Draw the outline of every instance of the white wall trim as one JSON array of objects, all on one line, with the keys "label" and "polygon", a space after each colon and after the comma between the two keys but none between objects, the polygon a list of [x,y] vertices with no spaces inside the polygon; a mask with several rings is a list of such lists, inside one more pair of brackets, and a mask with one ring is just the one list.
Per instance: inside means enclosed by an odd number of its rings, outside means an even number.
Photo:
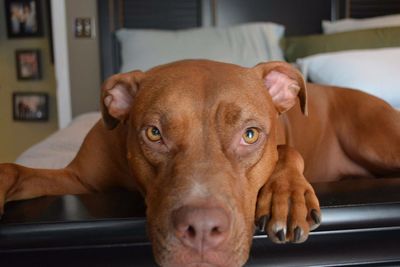
[{"label": "white wall trim", "polygon": [[51,0],[52,27],[54,55],[55,73],[57,89],[56,88],[57,96],[58,118],[58,124],[59,128],[64,128],[69,124],[72,118],[70,76],[69,67],[67,30],[66,5],[66,0]]}]

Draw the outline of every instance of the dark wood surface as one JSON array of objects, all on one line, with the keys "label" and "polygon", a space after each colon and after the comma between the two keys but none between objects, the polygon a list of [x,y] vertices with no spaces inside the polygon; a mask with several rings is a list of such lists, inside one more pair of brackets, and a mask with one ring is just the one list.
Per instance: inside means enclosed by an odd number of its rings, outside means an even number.
[{"label": "dark wood surface", "polygon": [[[111,193],[55,197],[45,197],[24,201],[7,203],[6,212],[0,224],[0,266],[155,266],[151,249],[146,233],[145,207],[139,194],[125,191],[109,192]],[[311,234],[308,241],[299,245],[274,245],[263,233],[255,233],[250,259],[246,266],[337,266],[347,264],[367,264],[367,266],[397,266],[400,262],[400,251],[398,246],[400,237],[400,178],[375,180],[352,180],[339,182],[314,184],[322,209],[322,225]]]}]

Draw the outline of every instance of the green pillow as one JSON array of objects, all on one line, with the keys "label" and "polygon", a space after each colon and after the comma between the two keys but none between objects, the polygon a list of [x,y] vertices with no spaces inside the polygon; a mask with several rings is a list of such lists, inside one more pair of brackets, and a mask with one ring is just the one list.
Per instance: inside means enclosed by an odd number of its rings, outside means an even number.
[{"label": "green pillow", "polygon": [[368,49],[400,46],[400,27],[391,27],[389,28],[380,28],[330,34],[321,35],[312,35],[292,37],[287,37],[283,39],[281,44],[287,61],[295,63],[296,59],[319,53],[332,52],[344,50],[361,49]]}]

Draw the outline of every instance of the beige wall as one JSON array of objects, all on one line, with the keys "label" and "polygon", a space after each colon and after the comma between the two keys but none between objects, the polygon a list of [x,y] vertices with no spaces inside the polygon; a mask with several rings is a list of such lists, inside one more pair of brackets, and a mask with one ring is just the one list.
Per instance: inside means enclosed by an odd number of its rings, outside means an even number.
[{"label": "beige wall", "polygon": [[[71,98],[72,108],[72,117],[74,117],[85,112],[98,110],[99,96],[101,81],[100,75],[99,42],[99,37],[97,27],[97,0],[67,0],[66,3],[66,12],[68,32],[68,46],[70,69]],[[93,19],[96,31],[93,38],[75,38],[73,26],[76,17],[88,18],[89,17]]]},{"label": "beige wall", "polygon": [[[45,16],[47,12],[42,12],[45,31],[45,36],[40,38],[8,39],[6,33],[4,0],[0,0],[0,162],[14,161],[17,156],[30,146],[46,137],[57,129],[56,84],[54,72],[54,66],[50,61],[50,57],[48,20]],[[69,66],[69,73],[72,116],[74,117],[85,112],[98,110],[99,96],[101,83],[100,72],[100,60],[98,27],[97,0],[65,0],[67,23],[68,54]],[[12,95],[14,91],[48,92],[50,97],[50,118],[48,122],[15,122],[12,118]],[[15,54],[15,49],[29,49],[36,48],[41,50],[42,68],[43,79],[38,81],[18,81],[16,77]],[[95,32],[92,38],[74,38],[74,22],[76,17],[93,18]],[[57,13],[52,15],[57,17]]]},{"label": "beige wall", "polygon": [[[14,161],[16,157],[28,147],[46,137],[57,129],[56,88],[53,65],[50,61],[50,54],[48,34],[48,24],[45,16],[47,12],[42,12],[45,36],[39,38],[7,39],[5,20],[4,0],[0,0],[0,162],[7,162]],[[50,108],[49,115],[50,117],[48,122],[19,122],[13,121],[12,114],[12,92],[22,92],[24,91],[31,92],[47,92],[50,97]],[[42,76],[42,80],[34,81],[18,81],[16,73],[15,49],[41,49]]]}]

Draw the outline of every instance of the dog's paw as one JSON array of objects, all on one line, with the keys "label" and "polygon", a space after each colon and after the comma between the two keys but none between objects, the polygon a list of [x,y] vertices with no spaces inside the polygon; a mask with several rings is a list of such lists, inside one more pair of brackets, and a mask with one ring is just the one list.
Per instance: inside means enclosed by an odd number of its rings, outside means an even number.
[{"label": "dog's paw", "polygon": [[261,189],[258,196],[256,208],[256,223],[260,232],[266,232],[271,240],[276,243],[284,243],[288,242],[297,243],[302,243],[307,239],[310,231],[318,227],[321,222],[321,216],[319,202],[311,185],[301,174],[284,173],[268,181]]}]

